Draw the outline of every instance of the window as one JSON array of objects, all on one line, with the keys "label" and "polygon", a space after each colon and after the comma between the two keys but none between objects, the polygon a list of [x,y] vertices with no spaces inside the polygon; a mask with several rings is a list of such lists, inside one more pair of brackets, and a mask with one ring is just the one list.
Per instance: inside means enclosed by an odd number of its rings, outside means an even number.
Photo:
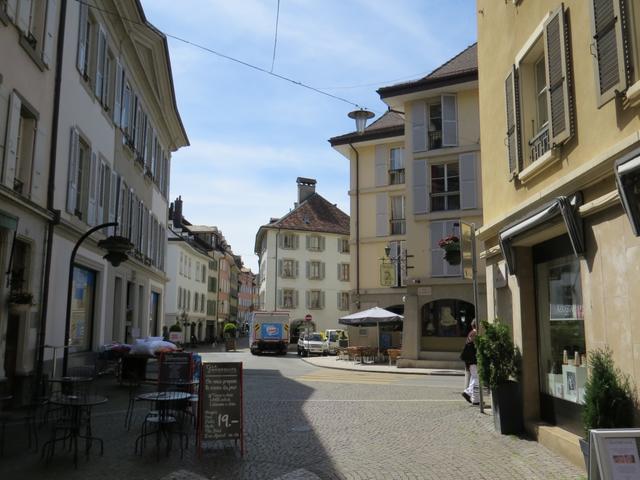
[{"label": "window", "polygon": [[89,80],[92,66],[91,63],[93,51],[97,47],[94,42],[97,40],[96,27],[95,23],[89,13],[89,9],[87,4],[80,4],[79,27],[78,41],[77,58],[77,67],[83,78],[88,81]]},{"label": "window", "polygon": [[349,239],[347,238],[339,238],[338,241],[338,252],[341,253],[349,253],[350,251]]},{"label": "window", "polygon": [[441,102],[436,103],[432,103],[428,105],[428,142],[430,150],[442,148],[442,115]]},{"label": "window", "polygon": [[298,236],[292,233],[280,233],[280,247],[284,249],[298,249]]},{"label": "window", "polygon": [[405,234],[405,196],[390,196],[391,206],[391,217],[390,221],[391,231],[391,235],[401,235]]},{"label": "window", "polygon": [[307,294],[307,309],[324,309],[324,292],[320,290],[310,290],[306,292]]},{"label": "window", "polygon": [[73,272],[73,280],[70,322],[70,343],[74,352],[87,351],[91,350],[94,318],[94,299],[96,283],[96,272],[83,267],[75,266]]},{"label": "window", "polygon": [[349,309],[349,292],[338,292],[337,295],[337,306],[338,310],[344,311],[348,311]]},{"label": "window", "polygon": [[206,271],[206,266],[207,265],[203,264],[201,266],[201,282],[205,284],[207,276]]},{"label": "window", "polygon": [[506,116],[506,140],[509,171],[514,176],[555,147],[571,139],[573,126],[571,120],[572,99],[570,97],[570,66],[565,39],[569,37],[568,27],[562,6],[547,17],[535,31],[542,33],[527,40],[532,45],[521,58],[517,58],[505,80]]},{"label": "window", "polygon": [[209,277],[208,280],[208,292],[213,293],[215,293],[217,290],[217,279],[214,277]]},{"label": "window", "polygon": [[317,235],[309,235],[306,237],[307,245],[307,250],[312,251],[324,251],[325,240],[323,236]]},{"label": "window", "polygon": [[435,221],[430,223],[431,270],[431,277],[461,276],[461,269],[460,264],[456,265],[449,264],[444,258],[446,252],[437,244],[441,239],[451,235],[455,235],[459,237],[460,233],[459,225],[459,221],[455,220],[449,221]]},{"label": "window", "polygon": [[297,278],[298,274],[298,262],[294,260],[290,259],[282,259],[279,266],[281,278]]},{"label": "window", "polygon": [[307,278],[314,280],[320,280],[324,279],[325,273],[325,266],[324,262],[318,261],[309,261],[306,263],[307,267]]},{"label": "window", "polygon": [[207,310],[206,314],[210,316],[216,315],[216,301],[212,300],[208,300],[207,303]]},{"label": "window", "polygon": [[391,148],[389,152],[390,152],[389,174],[389,184],[405,184],[404,152],[404,148],[398,147],[400,148]]},{"label": "window", "polygon": [[51,1],[37,0],[1,1],[0,6],[5,10],[10,20],[14,22],[22,34],[20,38],[21,45],[31,52],[30,55],[38,64],[40,55],[44,65],[49,65],[53,55],[54,43],[54,35],[57,29],[56,4]]},{"label": "window", "polygon": [[21,195],[28,196],[32,194],[32,182],[37,136],[37,114],[31,111],[16,92],[12,92],[9,101],[9,115],[6,133],[7,143],[7,148],[5,156],[4,175],[4,184]]},{"label": "window", "polygon": [[298,304],[298,294],[297,290],[288,288],[284,288],[279,291],[279,307],[281,308],[292,309],[297,308]]},{"label": "window", "polygon": [[83,138],[81,138],[77,130],[72,129],[70,149],[70,155],[68,175],[67,211],[82,220],[88,223],[89,197],[89,180],[92,160],[90,148]]},{"label": "window", "polygon": [[456,210],[460,209],[460,190],[459,167],[458,161],[444,164],[431,165],[431,211]]},{"label": "window", "polygon": [[348,263],[341,263],[337,265],[338,269],[338,280],[343,281],[349,281],[350,264]]},{"label": "window", "polygon": [[390,286],[397,287],[402,287],[406,286],[405,282],[407,269],[407,261],[406,240],[401,240],[399,241],[393,241],[389,242],[390,252],[389,257],[393,270],[393,281],[388,283]]},{"label": "window", "polygon": [[218,267],[217,262],[216,260],[212,260],[210,261],[209,262],[209,269],[216,271]]}]

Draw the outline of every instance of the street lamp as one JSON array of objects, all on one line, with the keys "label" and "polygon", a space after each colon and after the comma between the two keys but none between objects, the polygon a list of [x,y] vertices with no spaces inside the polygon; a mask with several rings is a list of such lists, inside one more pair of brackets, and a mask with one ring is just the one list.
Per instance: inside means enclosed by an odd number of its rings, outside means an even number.
[{"label": "street lamp", "polygon": [[356,129],[359,135],[360,134],[364,133],[367,121],[375,116],[374,113],[363,108],[349,112],[348,117],[355,120],[356,124]]},{"label": "street lamp", "polygon": [[[70,344],[70,325],[72,294],[75,259],[78,250],[83,241],[88,238],[91,234],[101,229],[113,226],[114,228],[118,226],[118,222],[108,222],[94,227],[90,229],[81,236],[74,245],[69,262],[69,271],[67,291],[67,300],[65,322],[65,340],[64,345],[68,347]],[[114,235],[98,242],[98,246],[108,252],[102,257],[116,267],[122,262],[128,259],[127,252],[133,248],[133,244],[125,237]],[[63,375],[66,376],[68,367],[69,348],[65,348],[63,359]]]},{"label": "street lamp", "polygon": [[[402,277],[402,270],[406,274],[407,270],[412,269],[413,266],[408,265],[408,259],[413,257],[413,255],[409,255],[405,249],[398,245],[398,254],[391,254],[391,245],[388,243],[384,248],[384,257],[380,259],[382,263],[381,270],[381,285],[388,286],[400,286],[396,278]],[[393,277],[396,279],[391,278],[391,274],[388,272],[388,268],[384,267],[384,265],[389,265],[393,267]],[[396,285],[389,285],[393,280]],[[388,280],[385,279],[389,276]]]}]

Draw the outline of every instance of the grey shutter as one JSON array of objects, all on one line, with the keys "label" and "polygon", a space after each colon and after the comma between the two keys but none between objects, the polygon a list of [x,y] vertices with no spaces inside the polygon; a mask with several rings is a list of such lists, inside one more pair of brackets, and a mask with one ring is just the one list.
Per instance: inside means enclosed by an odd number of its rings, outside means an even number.
[{"label": "grey shutter", "polygon": [[115,85],[114,99],[114,103],[113,120],[116,126],[120,126],[122,107],[123,76],[123,71],[122,66],[119,59],[116,62]]},{"label": "grey shutter", "polygon": [[598,89],[598,99],[600,105],[612,98],[619,92],[627,89],[631,64],[629,56],[629,48],[628,43],[624,41],[626,18],[626,13],[624,0],[593,0],[590,2],[591,8],[591,26],[595,47],[595,53],[592,44],[592,50],[596,71],[596,81]]},{"label": "grey shutter", "polygon": [[33,160],[33,168],[31,190],[31,200],[36,203],[43,206],[46,204],[47,188],[47,171],[49,158],[47,149],[46,134],[42,127],[42,123],[38,123],[35,132],[35,140]]},{"label": "grey shutter", "polygon": [[7,15],[11,21],[15,22],[17,14],[17,12],[18,0],[7,0],[5,6],[5,8]]},{"label": "grey shutter", "polygon": [[277,294],[277,300],[278,308],[282,308],[283,306],[283,294],[282,289],[278,289]]},{"label": "grey shutter", "polygon": [[278,237],[278,244],[279,248],[284,248],[284,234],[280,234],[279,232]]},{"label": "grey shutter", "polygon": [[324,262],[320,262],[320,278],[322,281],[325,277],[325,264]]},{"label": "grey shutter", "polygon": [[309,250],[310,248],[310,236],[308,235],[305,236],[306,245],[306,249]]},{"label": "grey shutter", "polygon": [[326,292],[322,291],[320,293],[320,308],[323,309],[324,309],[325,305],[325,293]]},{"label": "grey shutter", "polygon": [[309,279],[310,277],[310,262],[308,261],[305,262],[306,272],[306,276],[305,278]]},{"label": "grey shutter", "polygon": [[439,221],[437,222],[431,222],[430,227],[431,266],[431,276],[442,276],[445,274],[444,257],[444,251],[438,245],[439,240],[446,236],[445,231],[446,222]]},{"label": "grey shutter", "polygon": [[100,169],[96,152],[91,152],[89,175],[88,203],[87,220],[87,224],[91,226],[98,224],[97,212],[96,207],[99,188],[99,173]]},{"label": "grey shutter", "polygon": [[[454,234],[460,238],[460,227],[455,223],[459,224],[459,220],[451,220],[446,222],[445,223],[445,227],[444,236],[448,236]],[[461,263],[457,265],[451,265],[443,259],[444,274],[448,276],[461,276]],[[442,254],[444,257],[444,250],[441,249]]]},{"label": "grey shutter", "polygon": [[458,142],[457,119],[457,110],[456,95],[452,94],[442,94],[441,99],[442,125],[442,147],[453,146],[457,146]]},{"label": "grey shutter", "polygon": [[96,67],[95,90],[96,97],[102,101],[103,89],[104,83],[106,51],[106,34],[102,27],[99,27],[97,34],[97,54]]},{"label": "grey shutter", "polygon": [[307,309],[310,308],[310,293],[309,291],[305,291],[305,304]]},{"label": "grey shutter", "polygon": [[277,272],[278,270],[278,276],[282,277],[283,271],[283,261],[284,260],[280,259],[278,261]]},{"label": "grey shutter", "polygon": [[9,108],[6,135],[5,149],[4,168],[2,174],[2,180],[4,185],[13,191],[16,171],[19,132],[21,112],[21,101],[19,96],[14,92],[12,92],[9,99]]},{"label": "grey shutter", "polygon": [[376,236],[387,236],[389,230],[388,207],[388,195],[385,193],[377,193],[376,196]]},{"label": "grey shutter", "polygon": [[565,22],[564,9],[564,4],[563,4],[546,20],[544,28],[544,38],[545,56],[547,63],[547,83],[549,94],[547,100],[550,122],[550,131],[549,140],[551,145],[559,145],[571,137],[571,128],[569,88],[569,69],[566,43],[568,32],[568,28]]},{"label": "grey shutter", "polygon": [[337,265],[337,280],[341,280],[341,265],[339,262]]},{"label": "grey shutter", "polygon": [[323,236],[319,236],[319,243],[320,251],[324,251],[325,249],[325,237]]},{"label": "grey shutter", "polygon": [[388,150],[386,146],[382,145],[375,145],[375,187],[384,186],[388,184],[387,163]]},{"label": "grey shutter", "polygon": [[106,199],[106,174],[107,168],[104,162],[102,161],[100,162],[99,183],[99,195],[96,208],[97,218],[100,223],[104,222],[104,210]]},{"label": "grey shutter", "polygon": [[111,172],[110,186],[109,207],[108,205],[109,210],[108,217],[110,222],[115,222],[116,212],[117,197],[118,187],[118,176],[114,169]]},{"label": "grey shutter", "polygon": [[116,215],[116,220],[118,223],[118,235],[124,236],[123,232],[125,231],[124,220],[124,209],[126,194],[126,185],[122,178],[119,183],[118,196],[117,200]]},{"label": "grey shutter", "polygon": [[299,274],[299,262],[300,261],[296,260],[294,262],[294,278],[298,278]]},{"label": "grey shutter", "polygon": [[44,36],[43,41],[42,58],[44,65],[50,66],[53,58],[54,50],[54,37],[56,30],[57,0],[47,0],[47,4],[45,26]]},{"label": "grey shutter", "polygon": [[88,42],[88,5],[83,3],[79,5],[79,32],[78,39],[77,62],[77,68],[83,75],[87,73],[85,70],[85,59],[87,54]]},{"label": "grey shutter", "polygon": [[519,123],[519,95],[518,72],[514,65],[511,69],[505,81],[505,91],[506,119],[507,129],[506,133],[507,139],[507,152],[509,173],[512,177],[519,172],[521,164],[520,124]]},{"label": "grey shutter", "polygon": [[292,234],[293,236],[293,249],[297,250],[299,247],[299,239],[298,235],[294,234]]},{"label": "grey shutter", "polygon": [[459,155],[460,189],[460,203],[461,209],[473,209],[477,208],[477,183],[478,181],[476,152],[472,152],[470,153],[464,153]]},{"label": "grey shutter", "polygon": [[29,27],[32,5],[32,0],[20,0],[18,3],[18,9],[16,23],[19,29],[26,35],[29,31]]},{"label": "grey shutter", "polygon": [[428,195],[427,168],[427,164],[426,160],[413,160],[413,213],[416,214],[428,213],[429,209]]},{"label": "grey shutter", "polygon": [[67,201],[67,211],[73,215],[75,213],[78,188],[78,178],[79,144],[79,135],[75,128],[71,128],[71,133],[69,151]]},{"label": "grey shutter", "polygon": [[412,139],[412,144],[413,152],[422,152],[427,150],[427,133],[426,110],[426,103],[423,101],[416,101],[411,105]]}]

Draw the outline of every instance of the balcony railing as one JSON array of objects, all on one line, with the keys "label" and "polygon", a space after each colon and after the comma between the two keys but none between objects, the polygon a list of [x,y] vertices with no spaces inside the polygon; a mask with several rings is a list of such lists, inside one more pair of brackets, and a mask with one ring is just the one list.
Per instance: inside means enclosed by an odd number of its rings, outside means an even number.
[{"label": "balcony railing", "polygon": [[438,149],[442,148],[442,131],[438,130],[433,130],[435,131],[430,131],[428,132],[429,144],[429,150]]},{"label": "balcony railing", "polygon": [[405,219],[393,219],[391,220],[390,221],[391,231],[391,235],[401,235],[405,234]]},{"label": "balcony railing", "polygon": [[389,170],[389,183],[392,185],[400,184],[404,184],[405,182],[405,169],[403,168],[401,169]]},{"label": "balcony railing", "polygon": [[550,148],[549,141],[549,131],[548,127],[546,127],[541,131],[534,137],[528,142],[530,149],[530,158],[531,162],[534,162],[547,152]]}]

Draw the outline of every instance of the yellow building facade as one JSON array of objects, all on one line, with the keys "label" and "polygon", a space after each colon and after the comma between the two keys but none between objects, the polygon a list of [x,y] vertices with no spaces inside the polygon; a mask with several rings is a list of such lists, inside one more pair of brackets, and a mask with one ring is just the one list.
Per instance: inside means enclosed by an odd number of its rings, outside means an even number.
[{"label": "yellow building facade", "polygon": [[637,2],[622,0],[552,0],[501,2],[478,0],[478,52],[484,222],[479,238],[485,243],[488,318],[499,318],[512,327],[514,339],[524,355],[522,381],[526,429],[541,440],[583,466],[577,438],[583,434],[581,418],[588,351],[608,345],[618,366],[637,380],[640,376],[640,344],[633,333],[640,328],[640,320],[630,301],[640,293],[636,279],[640,264],[640,250],[637,188],[640,169],[640,124],[638,103],[640,88],[640,7]]}]

